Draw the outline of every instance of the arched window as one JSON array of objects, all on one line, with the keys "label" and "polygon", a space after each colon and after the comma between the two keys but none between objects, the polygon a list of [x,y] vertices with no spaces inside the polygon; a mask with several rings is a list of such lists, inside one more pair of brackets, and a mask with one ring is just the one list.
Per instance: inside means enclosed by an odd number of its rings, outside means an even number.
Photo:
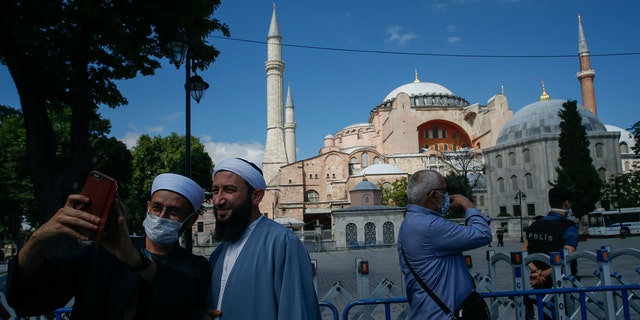
[{"label": "arched window", "polygon": [[374,223],[372,222],[367,222],[364,227],[365,243],[365,245],[375,245],[376,243],[376,227]]},{"label": "arched window", "polygon": [[620,142],[619,149],[621,154],[628,153],[629,153],[629,148],[626,142],[622,142],[621,144]]},{"label": "arched window", "polygon": [[529,149],[524,149],[523,152],[523,158],[525,163],[530,163],[531,161],[530,153]]},{"label": "arched window", "polygon": [[349,175],[354,175],[358,173],[358,162],[356,158],[355,157],[351,157],[349,161]]},{"label": "arched window", "polygon": [[484,206],[485,204],[485,197],[486,196],[482,195],[479,198],[479,204],[480,206]]},{"label": "arched window", "polygon": [[382,161],[377,155],[375,158],[374,156],[373,163],[376,164],[381,164],[382,162]]},{"label": "arched window", "polygon": [[356,246],[358,245],[357,234],[357,228],[356,224],[352,223],[348,223],[345,227],[346,243],[347,246]]},{"label": "arched window", "polygon": [[362,163],[362,168],[365,168],[369,166],[369,157],[368,153],[364,152],[361,157]]},{"label": "arched window", "polygon": [[605,168],[599,168],[598,171],[599,178],[603,181],[607,181],[607,173]]},{"label": "arched window", "polygon": [[504,179],[502,178],[498,178],[498,180],[497,180],[499,192],[504,193],[505,191]]},{"label": "arched window", "polygon": [[308,190],[306,193],[306,197],[305,202],[315,203],[319,202],[319,194],[317,191],[313,190]]},{"label": "arched window", "polygon": [[498,168],[502,168],[503,166],[502,156],[501,155],[497,155],[496,158],[496,165]]},{"label": "arched window", "polygon": [[525,176],[525,180],[526,188],[529,189],[533,189],[533,178],[531,174],[532,173],[526,173]]},{"label": "arched window", "polygon": [[517,191],[519,189],[518,184],[518,180],[517,176],[513,175],[512,177],[511,175],[511,188],[513,191]]},{"label": "arched window", "polygon": [[603,149],[603,145],[601,143],[597,143],[595,146],[596,159],[597,158],[601,158],[605,155],[602,154],[604,153]]},{"label": "arched window", "polygon": [[509,162],[510,166],[515,166],[516,164],[516,154],[514,152],[510,152],[512,153],[509,153],[508,158],[509,156]]},{"label": "arched window", "polygon": [[394,226],[393,222],[389,221],[385,221],[383,225],[383,243],[386,244],[394,244],[395,240],[395,235]]},{"label": "arched window", "polygon": [[370,197],[370,195],[369,194],[365,194],[364,196],[363,194],[363,203],[365,204],[369,204],[371,200]]}]

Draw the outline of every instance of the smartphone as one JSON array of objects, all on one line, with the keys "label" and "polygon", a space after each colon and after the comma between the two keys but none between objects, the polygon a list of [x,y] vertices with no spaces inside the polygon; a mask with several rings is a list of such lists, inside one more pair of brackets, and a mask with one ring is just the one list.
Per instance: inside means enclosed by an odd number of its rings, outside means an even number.
[{"label": "smartphone", "polygon": [[85,183],[81,194],[87,196],[90,200],[83,210],[88,212],[101,218],[98,230],[86,236],[92,237],[96,246],[99,246],[101,238],[104,233],[117,217],[110,217],[111,208],[114,202],[118,186],[116,180],[104,174],[94,170],[90,172]]}]

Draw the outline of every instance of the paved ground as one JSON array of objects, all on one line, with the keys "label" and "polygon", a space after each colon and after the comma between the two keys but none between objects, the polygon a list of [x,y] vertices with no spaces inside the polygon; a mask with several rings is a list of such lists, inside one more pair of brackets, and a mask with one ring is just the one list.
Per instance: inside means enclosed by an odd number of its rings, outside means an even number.
[{"label": "paved ground", "polygon": [[[351,296],[358,300],[356,262],[356,258],[361,258],[368,261],[370,270],[369,281],[371,293],[385,278],[393,283],[395,289],[404,295],[404,290],[397,252],[395,248],[385,248],[369,249],[329,252],[311,252],[310,256],[318,262],[317,283],[319,300],[326,297],[332,286],[338,281]],[[505,241],[505,247],[483,247],[464,253],[471,256],[473,263],[473,271],[482,274],[488,274],[487,250],[493,250],[497,253],[503,252],[507,254],[520,251],[522,243],[515,241]],[[579,243],[578,251],[594,252],[604,246],[609,246],[612,251],[624,248],[640,249],[640,237],[631,237],[626,239],[610,238],[602,239],[592,238]],[[614,259],[614,270],[620,272],[628,279],[634,283],[640,283],[640,276],[635,270],[640,264],[640,258],[628,257]],[[510,266],[505,263],[497,264],[498,275],[505,275],[498,280],[498,291],[508,291],[513,289],[512,272]],[[593,275],[593,271],[597,269],[597,265],[581,259],[578,266],[579,273],[582,277],[581,281],[586,285],[594,285],[598,279]],[[347,302],[345,299],[339,298],[334,300],[342,319],[342,311]],[[404,309],[398,306],[392,309],[396,315]],[[327,319],[331,319],[329,312],[324,309],[323,316]]]}]

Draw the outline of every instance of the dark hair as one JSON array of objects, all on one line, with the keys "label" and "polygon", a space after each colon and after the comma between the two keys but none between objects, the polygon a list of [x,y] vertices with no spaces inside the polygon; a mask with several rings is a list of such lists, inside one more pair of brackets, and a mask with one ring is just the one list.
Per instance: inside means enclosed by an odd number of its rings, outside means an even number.
[{"label": "dark hair", "polygon": [[572,196],[571,197],[571,192],[567,189],[563,187],[553,187],[548,191],[549,205],[553,208],[561,208],[563,203],[567,200],[571,200]]}]

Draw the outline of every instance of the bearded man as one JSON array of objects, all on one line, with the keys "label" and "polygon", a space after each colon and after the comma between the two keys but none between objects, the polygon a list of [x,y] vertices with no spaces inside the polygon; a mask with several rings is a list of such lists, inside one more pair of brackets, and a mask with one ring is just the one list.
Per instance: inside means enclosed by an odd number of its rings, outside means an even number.
[{"label": "bearded man", "polygon": [[223,241],[211,255],[210,262],[212,269],[211,308],[222,312],[222,319],[228,320],[239,319],[264,319],[268,320],[285,319],[320,319],[319,305],[314,286],[310,257],[304,245],[291,230],[263,216],[259,210],[259,204],[264,197],[266,185],[262,172],[255,164],[239,158],[229,158],[216,165],[213,175],[212,192],[212,200],[216,217],[215,239]]}]

